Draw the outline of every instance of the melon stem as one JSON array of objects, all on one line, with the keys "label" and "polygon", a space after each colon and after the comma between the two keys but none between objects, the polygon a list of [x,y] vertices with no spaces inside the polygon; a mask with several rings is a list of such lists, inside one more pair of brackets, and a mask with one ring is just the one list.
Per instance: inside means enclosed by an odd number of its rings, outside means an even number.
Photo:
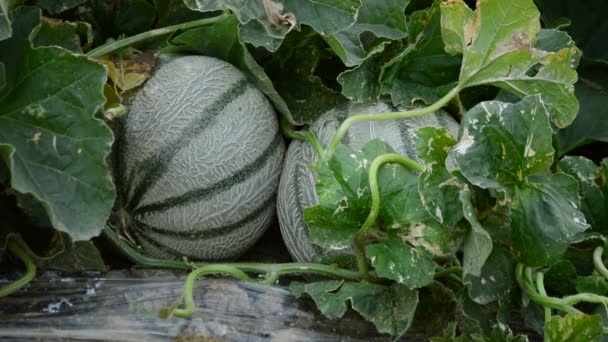
[{"label": "melon stem", "polygon": [[213,265],[222,265],[236,268],[243,272],[249,273],[268,274],[276,274],[272,277],[288,274],[316,274],[336,278],[350,280],[361,280],[363,277],[359,272],[351,270],[338,268],[327,265],[314,263],[283,263],[279,264],[263,263],[221,263],[187,262],[176,260],[167,260],[151,258],[142,254],[118,236],[118,234],[110,227],[106,226],[103,231],[103,235],[119,250],[123,252],[131,261],[138,265],[147,267],[183,270],[191,270],[194,268],[200,268]]}]

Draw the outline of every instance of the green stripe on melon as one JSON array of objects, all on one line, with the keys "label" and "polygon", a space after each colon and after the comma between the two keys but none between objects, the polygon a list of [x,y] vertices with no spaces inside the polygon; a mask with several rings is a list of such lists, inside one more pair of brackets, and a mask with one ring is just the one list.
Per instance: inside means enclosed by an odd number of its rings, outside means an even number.
[{"label": "green stripe on melon", "polygon": [[[308,229],[303,218],[303,209],[318,204],[318,200],[314,189],[315,181],[314,176],[309,166],[319,159],[313,148],[308,142],[295,140],[289,145],[278,192],[277,209],[282,235],[290,253],[294,259],[300,262],[310,262],[317,261],[326,256],[331,255],[334,251],[323,249],[313,244],[308,237]],[[458,135],[458,123],[445,112],[439,112],[421,117],[403,120],[380,121],[359,123],[352,126],[341,142],[347,146],[359,150],[369,141],[375,138],[380,138],[386,141],[396,152],[419,161],[415,149],[417,129],[424,126],[446,127],[454,137]],[[324,146],[328,146],[335,132],[343,120],[350,115],[360,113],[376,113],[398,111],[392,105],[383,102],[373,105],[364,105],[353,103],[349,103],[329,111],[321,116],[310,128]]]},{"label": "green stripe on melon", "polygon": [[233,66],[218,59],[200,56],[161,56],[152,76],[138,92],[128,99],[126,120],[117,131],[117,146],[113,158],[115,180],[119,194],[118,207],[127,214],[128,232],[149,256],[164,258],[178,258],[185,256],[193,259],[210,260],[228,259],[239,256],[252,246],[270,224],[274,214],[275,197],[282,166],[282,159],[285,149],[274,110],[263,94],[248,82],[244,74]]}]

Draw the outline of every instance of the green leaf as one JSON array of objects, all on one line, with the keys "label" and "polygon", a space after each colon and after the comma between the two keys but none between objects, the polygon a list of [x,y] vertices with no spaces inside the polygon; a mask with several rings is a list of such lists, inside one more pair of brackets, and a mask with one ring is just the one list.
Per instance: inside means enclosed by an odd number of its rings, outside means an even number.
[{"label": "green leaf", "polygon": [[416,146],[418,155],[425,163],[425,169],[420,176],[418,186],[418,190],[423,204],[429,214],[439,222],[449,227],[453,227],[463,216],[462,206],[458,200],[459,193],[466,185],[456,177],[450,174],[445,165],[448,153],[456,143],[446,128],[425,127],[418,130]]},{"label": "green leaf", "polygon": [[512,228],[513,252],[519,260],[529,266],[542,266],[550,264],[562,256],[569,244],[573,242],[578,234],[584,231],[589,227],[584,216],[579,210],[579,201],[576,181],[565,174],[559,173],[550,176],[541,183],[531,183],[525,186],[513,188],[512,197]]},{"label": "green leaf", "polygon": [[108,270],[99,251],[92,241],[71,241],[68,234],[56,234],[51,244],[49,251],[45,252],[44,256],[33,255],[37,265],[42,269],[47,269],[67,272],[104,271]]},{"label": "green leaf", "polygon": [[391,233],[387,241],[367,246],[366,255],[370,260],[377,274],[384,278],[390,279],[405,285],[410,289],[414,289],[426,286],[432,282],[437,264],[432,260],[432,256],[423,249],[416,249],[409,246]]},{"label": "green leaf", "polygon": [[402,285],[396,284],[389,286],[380,285],[368,283],[345,283],[341,290],[341,294],[350,300],[353,309],[363,316],[366,320],[371,321],[379,332],[390,334],[394,341],[404,334],[409,328],[412,322],[418,303],[418,292],[409,290]]},{"label": "green leaf", "polygon": [[451,152],[465,177],[472,183],[483,188],[505,190],[511,203],[512,241],[514,252],[519,260],[531,266],[540,266],[552,263],[560,257],[577,234],[585,230],[588,226],[583,215],[579,210],[579,201],[576,181],[562,173],[548,177],[535,176],[547,173],[553,161],[553,149],[551,143],[551,129],[544,106],[538,96],[525,98],[516,104],[508,104],[495,101],[481,103],[467,112],[461,125],[461,140]]},{"label": "green leaf", "polygon": [[[259,58],[267,74],[273,82],[275,88],[287,105],[296,123],[301,124],[310,124],[321,115],[330,110],[338,107],[346,103],[346,99],[337,91],[327,86],[323,81],[328,79],[335,82],[335,76],[328,75],[322,68],[334,69],[335,64],[341,63],[329,51],[323,38],[309,27],[305,26],[298,32],[293,32],[287,36],[279,49],[272,54],[272,58]],[[336,75],[340,72],[336,70]],[[323,79],[318,75],[323,75]]]},{"label": "green leaf", "polygon": [[602,296],[606,295],[608,292],[608,283],[604,277],[599,275],[594,275],[586,277],[576,277],[575,283],[576,291],[583,293],[583,292],[592,293]]},{"label": "green leaf", "polygon": [[341,279],[340,281],[325,281],[305,284],[294,282],[289,286],[293,294],[297,297],[301,297],[306,292],[314,301],[318,310],[325,316],[330,319],[337,319],[342,317],[346,311],[347,307],[344,296],[341,295],[337,292],[344,283]]},{"label": "green leaf", "polygon": [[[203,12],[207,12],[228,9],[236,15],[240,24],[239,31],[240,40],[257,46],[261,46],[270,51],[275,51],[281,44],[282,40],[289,31],[288,25],[273,25],[268,18],[262,1],[234,0],[184,0],[185,4],[191,9]],[[347,28],[353,24],[356,19],[357,11],[361,4],[359,0],[285,0],[280,3],[270,1],[276,5],[274,14],[279,15],[289,13],[293,14],[298,24],[305,24],[310,26],[316,31],[326,36],[330,35]]]},{"label": "green leaf", "polygon": [[592,161],[583,157],[569,156],[565,156],[558,164],[558,170],[567,174],[574,178],[578,184],[578,191],[581,202],[581,210],[584,214],[587,221],[591,226],[593,230],[604,233],[608,232],[608,190],[601,187],[602,183],[600,167],[596,166]]},{"label": "green leaf", "polygon": [[412,223],[409,227],[406,234],[401,237],[406,241],[417,248],[423,248],[435,256],[444,256],[453,255],[461,245],[464,237],[467,231],[467,227],[460,225],[453,227],[447,227],[441,224],[429,217],[426,220]]},{"label": "green leaf", "polygon": [[68,10],[76,7],[86,2],[88,0],[35,0],[35,5],[47,11],[51,14],[58,14]]},{"label": "green leaf", "polygon": [[544,277],[544,281],[545,287],[550,294],[556,294],[562,296],[573,294],[575,291],[575,281],[577,278],[577,272],[575,266],[569,260],[559,260],[551,265],[545,272]]},{"label": "green leaf", "polygon": [[[371,210],[371,193],[368,181],[369,166],[374,159],[383,153],[394,153],[393,149],[385,142],[379,139],[374,139],[366,144],[360,153],[343,145],[338,146],[330,161],[319,161],[312,166],[316,176],[316,192],[320,203],[315,207],[304,209],[304,218],[308,225],[311,238],[316,244],[337,249],[344,248],[350,246],[352,237],[360,228]],[[405,227],[412,223],[429,217],[420,205],[420,201],[417,192],[417,176],[402,165],[392,163],[381,166],[378,173],[378,183],[381,201],[379,219],[388,227],[395,229]]]},{"label": "green leaf", "polygon": [[334,51],[341,59],[345,65],[350,67],[358,65],[373,51],[382,47],[384,40],[378,41],[378,38],[387,38],[393,40],[401,39],[407,35],[406,20],[404,10],[410,0],[391,0],[387,1],[369,0],[362,0],[357,16],[356,22],[346,29],[335,33],[325,38]]},{"label": "green leaf", "polygon": [[437,101],[454,87],[454,83],[458,80],[461,58],[456,56],[450,56],[444,50],[444,46],[441,34],[441,19],[440,6],[441,0],[436,0],[430,8],[412,13],[409,22],[408,31],[409,45],[384,66],[381,76],[382,94],[389,94],[394,105],[412,106],[416,101],[421,101],[426,104],[431,104]]},{"label": "green leaf", "polygon": [[368,283],[355,283],[339,281],[324,281],[310,284],[292,283],[289,289],[298,297],[305,293],[312,297],[320,311],[330,319],[340,318],[346,310],[346,301],[350,301],[352,308],[367,320],[373,323],[379,332],[389,334],[396,340],[405,333],[411,324],[418,302],[418,291],[411,291],[402,285],[394,284],[390,286]]},{"label": "green leaf", "polygon": [[24,193],[31,193],[38,198],[46,209],[55,229],[68,233],[73,240],[85,240],[97,235],[105,225],[114,201],[114,190],[110,179],[106,160],[112,140],[111,132],[102,121],[94,118],[94,114],[101,109],[104,101],[103,91],[106,75],[104,68],[83,56],[76,56],[63,49],[55,47],[32,48],[28,38],[30,31],[40,23],[40,9],[21,7],[14,12],[13,37],[0,43],[0,50],[14,52],[1,55],[0,59],[7,67],[7,84],[0,94],[0,133],[1,155],[11,172],[11,182],[15,190]]},{"label": "green leaf", "polygon": [[[370,192],[367,177],[368,167],[371,162],[361,152],[357,152],[341,144],[334,153],[330,161],[319,161],[312,166],[316,178],[316,193],[319,199],[319,204],[315,207],[304,209],[304,218],[309,227],[309,231],[312,241],[317,244],[335,249],[343,248],[351,244],[350,239],[360,227],[368,215],[371,204]],[[336,242],[336,238],[344,239]]]},{"label": "green leaf", "polygon": [[401,43],[394,42],[390,44],[382,45],[383,49],[376,50],[370,53],[370,56],[359,65],[352,69],[347,70],[339,75],[337,80],[342,86],[342,94],[347,98],[359,103],[377,103],[381,94],[381,86],[379,77],[383,72],[385,64],[391,60],[396,53],[403,48]]},{"label": "green leaf", "polygon": [[552,130],[548,120],[548,115],[540,97],[536,96],[527,97],[514,105],[495,101],[483,102],[472,108],[466,113],[461,124],[461,134],[460,141],[451,152],[465,177],[472,183],[483,188],[500,188],[505,186],[525,183],[527,177],[547,172],[553,162],[554,150],[551,143],[552,139]]},{"label": "green leaf", "polygon": [[265,73],[263,68],[258,65],[245,46],[240,43],[238,39],[237,25],[238,23],[234,16],[230,16],[225,19],[212,25],[199,28],[187,31],[177,36],[170,41],[172,46],[164,50],[165,52],[186,51],[195,51],[202,54],[220,59],[230,63],[243,71],[256,86],[260,90],[270,99],[279,112],[285,116],[290,122],[294,122],[288,107],[275,89],[271,81]]},{"label": "green leaf", "polygon": [[34,47],[51,46],[59,46],[75,54],[82,54],[81,41],[80,37],[81,33],[87,39],[86,44],[92,43],[92,38],[91,27],[87,23],[79,22],[74,23],[65,21],[60,21],[52,19],[44,19],[36,30],[32,38],[32,43]]},{"label": "green leaf", "polygon": [[486,84],[495,85],[508,91],[519,97],[540,94],[554,124],[559,127],[564,127],[572,123],[578,111],[578,103],[574,94],[573,84],[577,81],[576,66],[581,53],[573,44],[556,52],[542,51],[531,46],[540,30],[539,13],[532,0],[515,0],[504,3],[497,1],[480,1],[475,12],[468,8],[463,0],[442,2],[442,32],[447,52],[452,54],[463,53],[463,58],[458,87],[462,88]]},{"label": "green leaf", "polygon": [[579,69],[579,81],[575,86],[575,93],[580,105],[580,109],[576,118],[571,125],[558,131],[556,136],[559,154],[563,155],[571,151],[580,146],[597,141],[608,142],[608,120],[605,119],[608,115],[608,64],[596,63],[597,64],[583,63]]},{"label": "green leaf", "polygon": [[553,316],[550,320],[546,322],[544,330],[545,337],[545,341],[555,342],[568,341],[590,341],[601,341],[603,324],[602,319],[599,315],[595,315],[591,316],[583,314],[573,314],[569,313],[563,317],[557,316]]},{"label": "green leaf", "polygon": [[477,218],[477,213],[471,201],[471,194],[470,189],[466,188],[460,191],[459,198],[462,205],[462,211],[465,218],[469,223],[471,228],[464,241],[463,252],[463,272],[465,275],[470,274],[477,277],[483,276],[482,269],[486,261],[491,254],[493,247],[492,238],[479,222]]}]

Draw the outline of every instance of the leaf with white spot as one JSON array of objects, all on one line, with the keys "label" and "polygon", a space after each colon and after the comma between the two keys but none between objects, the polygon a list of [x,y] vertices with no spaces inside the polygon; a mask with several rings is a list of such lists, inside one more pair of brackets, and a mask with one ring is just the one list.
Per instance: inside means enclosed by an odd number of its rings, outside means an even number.
[{"label": "leaf with white spot", "polygon": [[567,313],[565,316],[554,315],[545,324],[544,329],[545,341],[575,341],[598,342],[602,340],[603,321],[601,315],[592,315]]},{"label": "leaf with white spot", "polygon": [[[329,161],[319,161],[312,166],[316,177],[316,192],[319,199],[319,205],[304,210],[304,218],[309,227],[310,236],[313,242],[322,246],[334,249],[341,249],[350,246],[352,238],[362,225],[371,210],[371,192],[368,181],[369,168],[373,160],[380,155],[395,152],[386,142],[379,139],[374,139],[366,144],[361,151],[356,151],[343,145],[338,147]],[[417,175],[401,165],[392,163],[381,166],[378,173],[378,183],[381,200],[379,220],[393,228],[403,227],[412,222],[428,217],[421,206],[417,191]]]},{"label": "leaf with white spot", "polygon": [[543,266],[553,263],[561,257],[571,243],[576,240],[576,235],[584,231],[589,227],[582,212],[579,211],[580,205],[576,182],[573,178],[562,173],[544,177],[540,182],[530,183],[510,190],[512,201],[512,235],[513,253],[519,260],[529,266]]},{"label": "leaf with white spot", "polygon": [[350,302],[352,308],[368,321],[373,323],[379,332],[390,334],[395,341],[405,333],[411,324],[418,304],[418,291],[410,290],[401,284],[393,284],[389,286],[365,282],[322,281],[307,284],[293,282],[290,287],[291,291],[297,298],[306,293],[311,297],[321,312],[330,319],[336,319],[342,317],[347,308],[346,303]]},{"label": "leaf with white spot", "polygon": [[450,153],[454,156],[462,174],[473,184],[482,187],[506,192],[506,198],[511,204],[511,242],[514,253],[518,260],[530,266],[542,266],[552,263],[564,253],[568,245],[574,241],[575,235],[589,228],[584,216],[579,210],[579,200],[576,181],[565,174],[548,175],[553,161],[552,130],[545,107],[538,96],[530,96],[513,105],[496,101],[482,102],[467,112],[461,125],[461,140]]},{"label": "leaf with white spot", "polygon": [[431,283],[437,266],[432,259],[432,255],[423,249],[412,248],[392,234],[386,241],[368,246],[366,253],[378,275],[384,278],[391,279],[412,289],[423,287]]},{"label": "leaf with white spot", "polygon": [[423,205],[431,216],[441,223],[449,227],[453,227],[463,216],[461,205],[458,200],[459,193],[466,185],[456,177],[449,172],[445,166],[448,153],[456,143],[456,142],[445,128],[425,127],[418,130],[417,137],[417,149],[418,155],[425,163],[425,170],[421,173],[418,185],[418,189]]},{"label": "leaf with white spot", "polygon": [[463,88],[487,84],[500,87],[519,97],[540,94],[554,124],[559,127],[568,126],[574,119],[578,111],[578,103],[574,93],[573,85],[577,80],[576,68],[581,52],[572,43],[556,52],[538,50],[533,44],[540,30],[539,12],[533,0],[487,1],[478,1],[476,11],[469,9],[463,0],[444,1],[441,6],[442,16],[442,32],[447,52],[454,54],[461,53],[463,58],[458,87]]},{"label": "leaf with white spot", "polygon": [[493,187],[498,188],[505,185],[522,184],[526,182],[528,176],[548,172],[553,161],[554,151],[552,144],[552,129],[549,122],[547,110],[539,96],[530,96],[514,104],[505,103],[497,101],[482,102],[469,110],[465,115],[461,124],[461,137],[458,143],[450,153],[455,159],[463,175],[472,183],[483,188]]},{"label": "leaf with white spot", "polygon": [[509,291],[513,284],[514,276],[514,267],[513,258],[509,250],[499,246],[493,248],[491,253],[485,262],[482,268],[479,277],[469,273],[464,276],[464,283],[469,287],[468,292],[470,298],[474,301],[480,304],[486,304],[498,300]]},{"label": "leaf with white spot", "polygon": [[579,156],[565,156],[558,164],[558,169],[563,172],[573,177],[578,183],[579,196],[581,199],[581,210],[594,231],[602,232],[604,234],[608,232],[608,189],[602,188],[601,169],[590,160]]},{"label": "leaf with white spot", "polygon": [[459,198],[462,205],[462,209],[465,219],[470,223],[470,229],[464,240],[463,253],[463,274],[470,274],[474,276],[480,276],[484,265],[491,253],[493,248],[492,238],[489,234],[479,222],[477,218],[477,214],[471,200],[471,193],[468,188],[460,191]]}]

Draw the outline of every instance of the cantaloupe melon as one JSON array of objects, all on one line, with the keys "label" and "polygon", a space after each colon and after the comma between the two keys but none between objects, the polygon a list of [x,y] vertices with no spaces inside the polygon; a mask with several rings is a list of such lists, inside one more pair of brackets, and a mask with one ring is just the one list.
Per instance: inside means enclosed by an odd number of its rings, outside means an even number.
[{"label": "cantaloupe melon", "polygon": [[113,159],[114,175],[119,199],[117,211],[129,235],[142,247],[145,253],[153,257],[213,260],[235,258],[252,246],[270,224],[275,212],[276,191],[279,181],[285,147],[274,110],[265,96],[248,81],[245,75],[232,65],[217,59],[201,56],[182,56],[171,55],[161,57],[150,79],[126,103],[128,111],[123,123],[119,126]]},{"label": "cantaloupe melon", "polygon": [[[334,253],[313,244],[308,237],[308,228],[303,219],[303,209],[318,204],[318,199],[315,193],[315,182],[314,175],[309,166],[319,159],[313,148],[307,141],[293,140],[289,146],[279,187],[277,209],[282,236],[293,258],[300,262],[310,262],[317,261],[325,256]],[[375,138],[380,138],[386,141],[396,152],[418,161],[415,147],[416,141],[416,132],[418,128],[428,126],[443,127],[448,129],[453,136],[458,136],[458,123],[445,112],[438,112],[424,116],[410,119],[359,123],[352,126],[341,142],[352,148],[359,150],[369,141]],[[324,114],[309,128],[318,138],[324,147],[328,146],[335,132],[344,119],[350,115],[360,113],[376,113],[398,111],[392,105],[382,102],[374,105],[365,105],[349,103],[329,111]]]}]

